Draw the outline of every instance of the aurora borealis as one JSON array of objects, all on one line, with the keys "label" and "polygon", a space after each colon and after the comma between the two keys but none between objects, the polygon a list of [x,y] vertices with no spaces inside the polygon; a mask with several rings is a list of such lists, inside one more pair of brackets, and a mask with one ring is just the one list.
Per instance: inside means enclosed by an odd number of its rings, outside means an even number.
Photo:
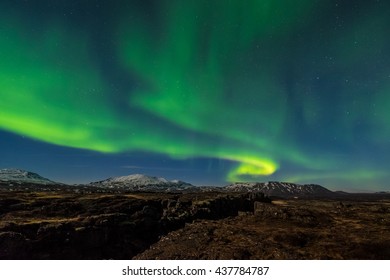
[{"label": "aurora borealis", "polygon": [[[0,2],[0,166],[30,168],[49,178],[53,166],[58,166],[54,176],[63,178],[74,171],[66,166],[77,164],[86,181],[116,174],[101,174],[105,168],[120,174],[143,172],[159,176],[174,177],[192,182],[224,184],[233,181],[265,181],[274,180],[304,183],[318,183],[334,189],[390,190],[388,170],[390,166],[390,27],[390,3],[386,1],[308,1],[270,0],[182,1],[178,0],[88,1],[7,1]],[[35,153],[46,154],[44,162],[36,163],[28,156]],[[71,158],[57,157],[55,153],[75,155]]]}]

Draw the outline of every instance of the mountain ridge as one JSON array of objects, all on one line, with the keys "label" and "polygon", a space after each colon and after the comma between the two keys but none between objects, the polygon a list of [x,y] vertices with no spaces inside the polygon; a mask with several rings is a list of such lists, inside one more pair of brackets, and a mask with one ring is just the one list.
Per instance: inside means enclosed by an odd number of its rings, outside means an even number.
[{"label": "mountain ridge", "polygon": [[317,184],[299,184],[287,182],[281,182],[271,181],[269,182],[260,183],[258,182],[252,182],[248,183],[244,182],[240,183],[234,183],[224,187],[225,189],[230,191],[237,192],[261,192],[268,196],[292,197],[301,196],[330,196],[336,194],[332,191],[331,191],[324,187]]},{"label": "mountain ridge", "polygon": [[[120,191],[130,191],[173,192],[191,191],[195,192],[202,191],[237,192],[261,192],[268,196],[274,196],[286,198],[299,197],[327,197],[341,195],[336,192],[331,191],[324,187],[314,184],[298,184],[294,183],[270,181],[271,182],[240,182],[234,183],[221,187],[203,187],[195,186],[189,183],[179,180],[168,180],[164,178],[142,174],[132,174],[124,176],[112,177],[106,179],[86,184],[77,185],[77,187],[94,187],[102,190],[106,189],[108,190],[112,189]],[[11,185],[21,185],[26,184],[47,186],[52,185],[65,185],[43,177],[36,173],[20,169],[9,168],[5,169],[0,169],[0,183]]]},{"label": "mountain ridge", "polygon": [[0,169],[0,182],[23,184],[24,183],[32,184],[45,185],[49,185],[60,184],[58,183],[50,180],[36,173],[28,171],[22,169],[12,168],[3,168],[5,169]]},{"label": "mountain ridge", "polygon": [[101,188],[110,188],[132,190],[138,190],[136,191],[145,190],[149,191],[154,190],[158,191],[161,190],[180,190],[196,188],[196,187],[189,183],[183,181],[177,180],[168,180],[164,178],[160,177],[152,176],[141,174],[133,174],[131,175],[115,177],[111,177],[107,179],[95,182],[91,182],[89,185]]}]

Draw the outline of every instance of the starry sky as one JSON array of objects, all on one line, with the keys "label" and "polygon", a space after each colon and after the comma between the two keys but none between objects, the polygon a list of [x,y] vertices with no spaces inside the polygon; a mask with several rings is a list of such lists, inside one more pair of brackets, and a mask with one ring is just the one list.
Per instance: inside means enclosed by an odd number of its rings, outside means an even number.
[{"label": "starry sky", "polygon": [[390,1],[370,0],[343,1],[327,0],[248,0],[126,0],[109,1],[87,0],[1,0],[0,5],[0,168],[21,168],[36,172],[51,179],[68,183],[84,183],[121,175],[140,173],[182,180],[199,185],[221,185],[238,181],[286,181],[300,183],[318,183],[334,190],[390,190],[390,16]]}]

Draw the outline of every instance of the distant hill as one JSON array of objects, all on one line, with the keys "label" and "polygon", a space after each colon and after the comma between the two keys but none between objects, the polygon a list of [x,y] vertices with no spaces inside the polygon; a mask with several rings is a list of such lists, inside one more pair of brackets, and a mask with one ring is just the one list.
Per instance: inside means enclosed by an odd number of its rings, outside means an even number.
[{"label": "distant hill", "polygon": [[303,185],[291,183],[283,182],[266,182],[264,183],[234,183],[225,187],[224,189],[229,191],[238,192],[261,192],[268,196],[276,196],[288,198],[291,197],[316,197],[333,196],[335,193],[319,185],[313,184],[307,184]]},{"label": "distant hill", "polygon": [[0,182],[4,184],[13,185],[31,184],[40,185],[50,185],[59,184],[55,182],[43,177],[36,173],[31,172],[19,169],[0,169]]},{"label": "distant hill", "polygon": [[91,187],[92,186],[103,188],[118,189],[130,190],[139,191],[175,191],[182,190],[195,189],[196,187],[188,183],[178,180],[174,180],[170,181],[164,178],[151,176],[140,174],[134,174],[132,175],[109,178],[105,180],[90,183]]}]

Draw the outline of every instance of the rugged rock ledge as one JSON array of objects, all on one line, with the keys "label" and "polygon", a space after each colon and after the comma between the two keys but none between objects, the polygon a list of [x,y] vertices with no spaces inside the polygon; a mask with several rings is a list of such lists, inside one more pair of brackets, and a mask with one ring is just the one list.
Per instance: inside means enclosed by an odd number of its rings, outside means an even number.
[{"label": "rugged rock ledge", "polygon": [[13,198],[9,198],[10,193],[1,192],[0,207],[0,259],[128,259],[147,249],[152,244],[171,231],[181,228],[186,224],[199,219],[216,220],[232,216],[237,216],[240,211],[248,211],[253,213],[255,202],[271,202],[262,193],[238,194],[205,193],[183,194],[121,194],[92,194],[85,196],[69,193],[54,193],[12,192]]}]

